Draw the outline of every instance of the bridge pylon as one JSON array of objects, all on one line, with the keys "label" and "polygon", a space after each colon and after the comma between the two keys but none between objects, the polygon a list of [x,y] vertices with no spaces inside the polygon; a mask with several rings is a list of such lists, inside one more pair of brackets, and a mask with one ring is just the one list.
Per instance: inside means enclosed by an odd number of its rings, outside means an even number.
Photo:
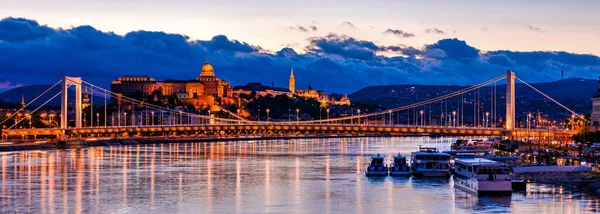
[{"label": "bridge pylon", "polygon": [[510,132],[515,128],[515,123],[514,125],[515,119],[515,75],[513,71],[509,70],[508,69],[506,76],[506,118],[505,129]]},{"label": "bridge pylon", "polygon": [[62,130],[68,128],[68,91],[70,86],[75,85],[75,108],[74,112],[75,116],[75,128],[82,128],[82,116],[81,118],[82,111],[81,107],[82,103],[82,98],[81,87],[82,79],[79,77],[73,77],[63,76],[62,80],[61,113],[61,121],[60,126]]}]

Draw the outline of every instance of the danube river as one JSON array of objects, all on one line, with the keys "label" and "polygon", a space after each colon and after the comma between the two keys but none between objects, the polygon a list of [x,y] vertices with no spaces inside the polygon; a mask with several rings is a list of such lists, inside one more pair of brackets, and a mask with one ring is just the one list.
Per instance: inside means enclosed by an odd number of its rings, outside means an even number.
[{"label": "danube river", "polygon": [[1,153],[0,213],[12,212],[27,213],[229,213],[238,212],[361,213],[470,213],[474,212],[559,213],[586,213],[599,211],[599,198],[571,189],[552,185],[530,184],[527,193],[515,193],[510,197],[476,197],[454,189],[452,179],[394,178],[368,178],[364,176],[364,169],[373,154],[381,153],[390,156],[399,153],[408,155],[422,145],[448,149],[453,139],[447,138],[432,139],[421,137],[399,138],[368,138],[249,141],[126,146],[120,147],[97,147],[80,150],[32,151]]}]

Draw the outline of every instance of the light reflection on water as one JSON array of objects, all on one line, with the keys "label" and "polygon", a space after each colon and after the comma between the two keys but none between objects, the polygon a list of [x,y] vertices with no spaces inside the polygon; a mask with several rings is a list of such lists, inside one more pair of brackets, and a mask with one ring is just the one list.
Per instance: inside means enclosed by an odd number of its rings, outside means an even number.
[{"label": "light reflection on water", "polygon": [[454,189],[452,179],[396,178],[366,178],[363,171],[371,155],[381,153],[390,157],[399,152],[408,155],[420,145],[433,146],[445,151],[453,139],[446,138],[432,139],[420,137],[397,138],[314,139],[146,145],[115,147],[98,147],[81,150],[32,151],[1,153],[0,213],[9,212],[58,213],[168,213],[291,212],[315,213],[364,212],[392,213],[406,212],[445,213],[488,212],[550,213],[554,212],[565,213],[598,212],[598,197],[552,185],[529,185],[528,193],[514,193],[512,197],[476,197]]}]

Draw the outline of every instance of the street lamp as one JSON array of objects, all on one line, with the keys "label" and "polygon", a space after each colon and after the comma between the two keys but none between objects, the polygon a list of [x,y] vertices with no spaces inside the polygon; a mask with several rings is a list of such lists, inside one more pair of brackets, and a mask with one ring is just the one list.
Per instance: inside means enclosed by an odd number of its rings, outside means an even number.
[{"label": "street lamp", "polygon": [[99,123],[100,125],[99,120],[99,113],[96,113],[97,119],[97,124],[98,128],[100,126]]},{"label": "street lamp", "polygon": [[420,110],[420,114],[421,124],[422,127],[424,124],[424,120],[423,116],[424,112],[423,110]]},{"label": "street lamp", "polygon": [[297,108],[296,111],[297,115],[296,113],[297,121],[298,123],[299,119],[299,108]]},{"label": "street lamp", "polygon": [[357,110],[358,116],[358,122],[359,126],[361,123],[360,118],[360,114],[361,110],[359,109]]},{"label": "street lamp", "polygon": [[489,112],[484,113],[486,114],[486,119],[485,117],[486,123],[486,127],[489,127],[490,123],[489,125]]},{"label": "street lamp", "polygon": [[452,120],[453,122],[452,121],[453,126],[456,126],[456,111],[454,111],[452,112],[453,116]]},{"label": "street lamp", "polygon": [[51,127],[53,124],[53,117],[56,115],[54,114],[49,114],[50,122]]},{"label": "street lamp", "polygon": [[124,120],[123,123],[124,121],[124,126],[127,126],[127,112],[124,112]]},{"label": "street lamp", "polygon": [[154,122],[155,124],[154,119],[154,111],[151,112],[152,120],[152,124],[150,125],[154,126]]},{"label": "street lamp", "polygon": [[[326,108],[327,116],[328,121],[330,117],[329,116],[330,109],[328,108],[327,110]],[[329,121],[328,122],[329,124]]]},{"label": "street lamp", "polygon": [[270,110],[268,107],[266,110],[267,116],[266,121],[267,119],[267,123],[269,120],[269,116]]},{"label": "street lamp", "polygon": [[291,122],[291,109],[288,109],[288,122]]}]

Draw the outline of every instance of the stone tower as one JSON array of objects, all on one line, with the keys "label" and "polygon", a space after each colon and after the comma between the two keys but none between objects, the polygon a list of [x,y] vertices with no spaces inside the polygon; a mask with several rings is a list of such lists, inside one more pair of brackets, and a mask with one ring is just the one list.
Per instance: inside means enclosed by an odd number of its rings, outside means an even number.
[{"label": "stone tower", "polygon": [[289,89],[293,95],[294,93],[295,95],[295,80],[293,72],[293,67],[291,67],[291,73],[289,79]]}]

